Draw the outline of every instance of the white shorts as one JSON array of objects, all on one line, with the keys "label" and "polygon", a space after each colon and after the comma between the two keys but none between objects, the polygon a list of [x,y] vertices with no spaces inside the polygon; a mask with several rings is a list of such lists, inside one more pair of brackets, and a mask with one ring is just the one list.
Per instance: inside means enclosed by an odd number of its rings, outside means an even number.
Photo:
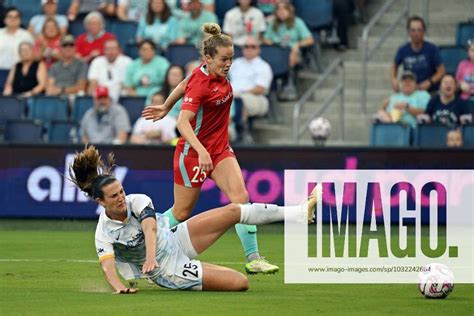
[{"label": "white shorts", "polygon": [[192,260],[198,255],[192,245],[188,230],[187,223],[183,222],[170,230],[170,242],[176,245],[176,250],[169,254],[163,259],[159,261],[160,266],[157,270],[157,273],[151,276],[150,279],[157,284],[165,288],[187,290],[202,290],[202,275],[203,271],[201,262],[198,260]]}]

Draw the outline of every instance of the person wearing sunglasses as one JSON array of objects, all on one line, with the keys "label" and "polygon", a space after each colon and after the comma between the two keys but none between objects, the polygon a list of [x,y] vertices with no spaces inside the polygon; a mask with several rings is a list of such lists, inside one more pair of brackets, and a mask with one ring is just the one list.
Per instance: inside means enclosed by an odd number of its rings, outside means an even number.
[{"label": "person wearing sunglasses", "polygon": [[56,96],[61,95],[72,95],[84,92],[87,84],[87,65],[81,60],[76,57],[75,41],[73,35],[66,35],[61,41],[60,57],[61,59],[52,66],[48,74],[49,78],[48,79],[46,91],[47,94]]},{"label": "person wearing sunglasses", "polygon": [[433,92],[437,91],[441,79],[445,73],[445,67],[442,61],[439,49],[435,44],[425,41],[424,37],[426,30],[426,25],[423,19],[418,16],[411,16],[407,22],[407,30],[410,38],[409,42],[401,46],[398,50],[391,68],[390,75],[391,84],[394,91],[399,91],[398,70],[399,66],[403,65],[403,71],[410,71],[415,74],[417,81],[418,89]]},{"label": "person wearing sunglasses", "polygon": [[235,60],[229,74],[234,93],[234,98],[241,98],[243,105],[242,111],[235,111],[242,114],[240,118],[236,117],[238,128],[241,124],[243,140],[249,139],[247,123],[249,117],[256,117],[263,116],[268,112],[269,106],[269,101],[265,95],[268,94],[273,78],[273,74],[270,65],[260,57],[260,47],[259,42],[254,36],[247,37],[243,46],[243,57],[240,57]]}]

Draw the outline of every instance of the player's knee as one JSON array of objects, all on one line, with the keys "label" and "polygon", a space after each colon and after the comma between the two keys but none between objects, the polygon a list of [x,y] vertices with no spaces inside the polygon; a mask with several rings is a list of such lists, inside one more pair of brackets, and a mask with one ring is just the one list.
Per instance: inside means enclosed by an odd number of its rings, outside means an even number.
[{"label": "player's knee", "polygon": [[173,215],[177,220],[181,222],[186,220],[190,217],[191,211],[189,211],[185,209],[175,209],[177,208],[173,209]]},{"label": "player's knee", "polygon": [[248,203],[249,199],[249,195],[247,191],[248,190],[242,189],[244,190],[240,190],[237,192],[233,192],[235,193],[231,194],[231,198],[230,198],[233,203],[237,203],[242,204]]},{"label": "player's knee", "polygon": [[236,290],[239,291],[247,291],[249,288],[249,281],[247,277],[241,273],[239,273],[239,277],[236,283]]}]

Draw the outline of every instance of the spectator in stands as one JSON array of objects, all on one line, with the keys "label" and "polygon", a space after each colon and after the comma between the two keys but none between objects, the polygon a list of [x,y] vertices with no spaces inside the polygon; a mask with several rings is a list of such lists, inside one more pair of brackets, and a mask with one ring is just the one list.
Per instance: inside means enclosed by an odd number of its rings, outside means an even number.
[{"label": "spectator in stands", "polygon": [[87,85],[87,65],[81,60],[75,57],[75,43],[73,35],[66,35],[61,41],[61,59],[53,65],[49,71],[49,76],[46,91],[47,95],[71,95],[84,93]]},{"label": "spectator in stands", "polygon": [[54,63],[60,59],[61,35],[58,23],[54,18],[47,18],[43,26],[42,34],[36,38],[33,51],[36,60],[42,60],[45,64],[48,70],[49,70]]},{"label": "spectator in stands", "polygon": [[128,113],[124,107],[116,103],[114,103],[110,97],[107,87],[97,86],[94,95],[94,107],[85,112],[80,125],[81,139],[83,143],[101,143],[122,144],[126,142],[131,128]]},{"label": "spectator in stands", "polygon": [[104,47],[104,56],[100,56],[94,59],[91,64],[88,72],[89,88],[89,92],[92,96],[98,86],[104,86],[108,88],[110,96],[114,102],[118,101],[121,94],[127,70],[132,61],[130,57],[123,55],[119,43],[116,39],[110,39],[105,42]]},{"label": "spectator in stands", "polygon": [[270,65],[260,57],[260,48],[259,41],[254,37],[248,36],[243,47],[243,57],[237,58],[233,63],[229,75],[233,89],[234,97],[238,97],[242,99],[243,104],[242,119],[243,123],[246,124],[248,117],[254,117],[263,116],[268,112],[269,106],[269,101],[266,96],[271,86],[273,75]]},{"label": "spectator in stands", "polygon": [[140,57],[132,62],[127,69],[126,77],[124,85],[127,89],[127,94],[133,96],[148,96],[157,91],[161,90],[165,79],[165,75],[170,65],[168,60],[162,56],[156,55],[156,47],[153,41],[149,40],[144,40],[139,45],[139,55]]},{"label": "spectator in stands", "polygon": [[33,45],[29,42],[24,42],[20,44],[19,50],[20,60],[10,71],[3,92],[4,95],[20,95],[24,97],[29,97],[37,95],[43,92],[45,88],[47,79],[47,70],[45,64],[42,62],[34,60],[33,51]]},{"label": "spectator in stands", "polygon": [[111,39],[115,39],[115,35],[106,31],[105,30],[105,22],[103,16],[98,11],[93,11],[86,16],[84,20],[84,24],[86,32],[78,36],[76,40],[76,48],[78,56],[82,58],[82,60],[88,63],[96,57],[104,54],[104,44],[107,40]]},{"label": "spectator in stands", "polygon": [[349,46],[348,34],[349,32],[349,26],[351,22],[351,16],[353,4],[353,0],[333,0],[333,11],[334,17],[337,22],[337,35],[339,39],[339,43],[335,44],[335,48],[340,51],[345,51]]},{"label": "spectator in stands", "polygon": [[[182,10],[186,12],[187,12],[191,11],[189,7],[192,1],[193,0],[180,0],[176,1],[172,0],[167,0],[168,5],[169,5],[172,10],[173,11],[176,7],[176,6],[179,1]],[[202,8],[204,10],[210,12],[215,12],[215,0],[201,0]]]},{"label": "spectator in stands", "polygon": [[265,16],[269,16],[273,14],[274,14],[277,2],[279,1],[277,0],[257,0],[257,8],[261,10]]},{"label": "spectator in stands", "polygon": [[[141,116],[134,125],[131,137],[129,142],[136,144],[169,144],[176,136],[175,130],[176,128],[176,119],[168,115],[159,121],[147,120]],[[165,100],[165,96],[163,92],[156,92],[152,97],[151,104],[163,104]]]},{"label": "spectator in stands", "polygon": [[410,41],[399,48],[396,54],[394,62],[391,68],[390,75],[393,90],[398,92],[399,86],[397,75],[398,68],[401,64],[404,70],[410,70],[416,75],[417,79],[418,89],[432,92],[437,90],[439,83],[445,72],[445,68],[440,55],[438,47],[434,44],[424,40],[424,36],[426,29],[425,23],[423,19],[417,16],[414,16],[408,19],[407,26],[407,30],[410,37]]},{"label": "spectator in stands", "polygon": [[[162,91],[166,99],[169,95],[178,85],[185,77],[185,72],[184,68],[178,65],[171,65],[168,69],[167,74],[166,72],[165,80]],[[175,104],[168,114],[168,115],[176,120],[178,118],[179,112],[181,108],[182,98],[175,103]],[[152,104],[158,104],[153,102]]]},{"label": "spectator in stands", "polygon": [[261,39],[263,33],[266,29],[266,25],[265,18],[262,12],[253,5],[253,1],[249,0],[238,0],[238,6],[231,9],[225,14],[223,25],[223,32],[232,36],[235,45],[242,46],[245,42],[247,36],[251,35]]},{"label": "spectator in stands", "polygon": [[458,128],[456,129],[450,130],[447,134],[446,139],[446,143],[447,147],[454,148],[458,148],[463,147],[463,138],[461,130]]},{"label": "spectator in stands", "polygon": [[383,122],[402,123],[411,126],[412,128],[416,128],[417,121],[416,120],[417,115],[423,114],[425,112],[427,105],[430,100],[430,95],[427,91],[417,89],[416,78],[414,74],[409,71],[405,71],[401,78],[401,87],[400,92],[395,93],[385,100],[381,108],[378,112],[376,118]]},{"label": "spectator in stands", "polygon": [[200,0],[190,0],[188,6],[189,10],[189,14],[184,17],[180,20],[180,26],[183,36],[187,43],[191,44],[196,45],[201,42],[203,34],[201,28],[203,24],[207,22],[211,22],[218,23],[217,16],[212,12],[206,11],[202,9],[202,4]]},{"label": "spectator in stands", "polygon": [[193,60],[189,62],[188,62],[185,67],[185,77],[187,77],[191,75],[194,69],[195,69],[201,65],[202,64],[202,60]]},{"label": "spectator in stands", "polygon": [[145,39],[151,40],[163,50],[166,50],[167,46],[174,43],[179,44],[184,44],[185,40],[181,33],[178,20],[173,16],[169,7],[164,0],[149,0],[148,10],[146,16],[141,18],[139,22],[136,36],[138,43]]},{"label": "spectator in stands", "polygon": [[469,113],[466,102],[456,95],[456,79],[451,74],[447,74],[442,77],[439,95],[432,98],[427,107],[426,112],[432,122],[445,124],[450,128],[457,128],[461,122],[460,117],[465,114]]},{"label": "spectator in stands", "polygon": [[458,66],[456,74],[456,78],[459,84],[460,90],[462,91],[461,98],[464,100],[474,99],[474,40],[468,40],[468,59],[461,61]]},{"label": "spectator in stands", "polygon": [[44,14],[40,14],[33,16],[29,23],[28,31],[29,31],[36,37],[42,35],[42,30],[46,20],[49,18],[55,19],[59,26],[61,34],[66,34],[68,26],[68,20],[66,16],[57,14],[58,0],[41,0],[42,5]]},{"label": "spectator in stands", "polygon": [[313,46],[315,42],[311,33],[303,20],[296,16],[294,6],[288,2],[280,1],[277,5],[276,15],[274,20],[269,26],[264,36],[264,42],[269,45],[274,44],[278,44],[282,46],[292,48],[289,57],[289,64],[291,71],[287,85],[283,88],[283,97],[290,100],[297,98],[294,80],[295,75],[294,70],[295,66],[299,63],[301,56],[301,48]]},{"label": "spectator in stands", "polygon": [[68,10],[68,18],[70,21],[74,21],[79,18],[80,21],[88,14],[93,11],[97,11],[101,13],[106,16],[115,16],[115,0],[72,0],[71,4]]},{"label": "spectator in stands", "polygon": [[17,9],[12,7],[7,9],[5,13],[5,20],[4,18],[5,27],[0,29],[0,69],[11,69],[19,60],[19,43],[26,42],[34,43],[34,39],[30,33],[20,27],[21,23],[21,12]]},{"label": "spectator in stands", "polygon": [[149,0],[117,0],[117,19],[124,21],[132,21],[136,22],[140,21],[140,19],[146,15]]}]

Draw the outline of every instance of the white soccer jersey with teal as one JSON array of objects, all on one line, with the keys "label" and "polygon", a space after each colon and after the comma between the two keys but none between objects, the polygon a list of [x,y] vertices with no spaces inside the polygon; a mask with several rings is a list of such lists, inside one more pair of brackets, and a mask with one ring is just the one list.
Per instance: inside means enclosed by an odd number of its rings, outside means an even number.
[{"label": "white soccer jersey with teal", "polygon": [[[144,277],[150,278],[159,285],[170,288],[179,288],[183,289],[190,288],[199,289],[202,278],[202,267],[198,261],[190,259],[178,238],[175,234],[176,230],[170,231],[167,217],[156,214],[157,228],[157,246],[156,257],[159,267],[146,276],[142,275],[140,271],[145,261],[146,255],[145,240],[140,221],[140,215],[146,207],[154,208],[151,200],[148,196],[141,194],[131,194],[126,196],[127,212],[127,217],[125,221],[112,220],[104,212],[100,215],[96,230],[95,237],[96,250],[100,261],[110,258],[115,258],[117,270],[125,279],[132,279]],[[196,271],[183,271],[190,263],[197,266]],[[186,223],[178,225],[181,233],[187,230]]]}]

